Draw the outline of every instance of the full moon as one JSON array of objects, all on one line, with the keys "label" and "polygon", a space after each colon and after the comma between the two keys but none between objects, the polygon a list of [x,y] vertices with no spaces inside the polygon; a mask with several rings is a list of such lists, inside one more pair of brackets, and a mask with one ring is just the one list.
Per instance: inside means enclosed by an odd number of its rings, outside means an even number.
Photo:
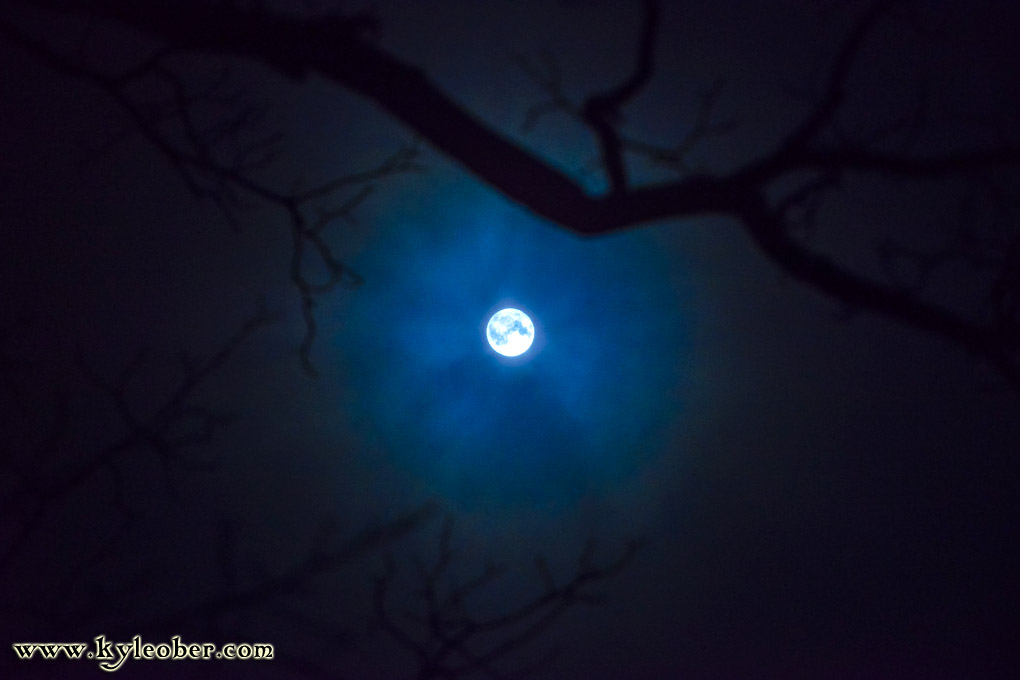
[{"label": "full moon", "polygon": [[534,337],[534,326],[531,319],[522,311],[511,308],[506,308],[495,313],[488,322],[486,332],[489,343],[494,350],[500,354],[509,357],[517,356],[527,351],[533,343]]}]

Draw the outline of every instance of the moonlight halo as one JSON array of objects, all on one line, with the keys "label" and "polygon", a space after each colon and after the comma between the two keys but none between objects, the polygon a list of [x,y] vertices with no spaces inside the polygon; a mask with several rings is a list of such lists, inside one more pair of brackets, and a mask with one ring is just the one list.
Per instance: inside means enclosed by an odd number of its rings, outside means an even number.
[{"label": "moonlight halo", "polygon": [[535,335],[533,322],[524,312],[513,308],[505,308],[495,313],[488,322],[486,330],[487,339],[491,347],[498,353],[504,356],[513,357],[523,354],[531,347]]}]

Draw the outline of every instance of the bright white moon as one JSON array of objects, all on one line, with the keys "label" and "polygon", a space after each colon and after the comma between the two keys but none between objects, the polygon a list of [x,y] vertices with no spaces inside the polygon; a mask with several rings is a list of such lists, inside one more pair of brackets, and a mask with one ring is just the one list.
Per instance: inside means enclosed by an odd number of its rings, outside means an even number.
[{"label": "bright white moon", "polygon": [[486,332],[489,343],[495,351],[502,355],[510,357],[518,356],[529,349],[534,339],[534,326],[531,320],[526,314],[519,310],[511,308],[506,308],[495,313],[488,322]]}]

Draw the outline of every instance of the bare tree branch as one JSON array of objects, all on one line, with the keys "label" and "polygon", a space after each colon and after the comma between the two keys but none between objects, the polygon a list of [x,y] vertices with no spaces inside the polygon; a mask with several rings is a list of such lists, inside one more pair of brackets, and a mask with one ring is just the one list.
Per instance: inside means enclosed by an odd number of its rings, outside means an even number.
[{"label": "bare tree branch", "polygon": [[[185,455],[186,449],[210,440],[216,429],[226,422],[225,416],[194,401],[196,391],[227,363],[240,346],[258,330],[270,322],[270,318],[262,306],[248,319],[207,359],[190,370],[186,369],[180,382],[169,388],[167,396],[148,415],[138,415],[133,410],[127,393],[132,380],[143,364],[144,352],[138,351],[113,382],[108,381],[87,365],[79,352],[78,366],[94,386],[112,402],[122,423],[123,431],[119,438],[86,456],[84,461],[68,462],[64,467],[71,468],[40,478],[36,472],[23,471],[20,485],[11,491],[0,507],[7,520],[13,522],[13,536],[0,546],[0,570],[10,565],[28,538],[34,534],[41,521],[63,499],[73,494],[101,473],[108,472],[115,482],[115,505],[121,516],[130,516],[131,512],[123,498],[120,462],[127,453],[140,449],[149,449],[156,453],[164,469],[166,483],[174,490],[173,476],[177,467],[192,470],[208,466],[200,461],[190,459]],[[45,445],[31,459],[33,466],[38,466],[42,453],[52,453]],[[51,465],[57,465],[62,461],[47,461]]]},{"label": "bare tree branch", "polygon": [[[500,614],[494,615],[476,615],[471,612],[472,596],[492,585],[505,571],[499,566],[487,564],[477,576],[461,584],[452,579],[450,571],[455,557],[451,547],[453,519],[447,518],[441,530],[436,558],[429,566],[417,563],[418,597],[424,608],[417,614],[403,613],[399,620],[387,601],[397,574],[393,559],[387,560],[384,572],[377,578],[374,594],[375,613],[381,627],[394,641],[417,658],[419,680],[443,678],[453,679],[475,676],[497,679],[520,677],[536,668],[533,663],[508,672],[503,668],[523,653],[563,615],[577,603],[596,603],[601,600],[591,588],[624,570],[637,554],[641,543],[632,541],[618,558],[603,566],[595,565],[592,543],[581,554],[576,572],[564,583],[557,584],[548,569],[540,567],[544,588],[539,594]],[[549,661],[549,656],[542,656],[542,665]]]},{"label": "bare tree branch", "polygon": [[[1019,320],[1005,312],[1009,304],[998,303],[1001,313],[989,322],[987,315],[968,316],[946,304],[937,303],[817,253],[791,235],[798,225],[793,208],[818,205],[819,198],[850,176],[893,176],[913,181],[951,178],[961,180],[1020,169],[1020,148],[1015,144],[896,153],[878,146],[886,132],[852,138],[843,133],[838,120],[847,97],[851,76],[878,25],[887,17],[897,0],[877,0],[860,15],[835,51],[822,91],[805,117],[773,148],[727,174],[685,174],[675,181],[628,188],[622,154],[630,145],[618,134],[614,119],[620,108],[640,92],[651,75],[657,13],[655,4],[645,4],[645,17],[636,66],[621,84],[589,99],[577,116],[596,129],[611,190],[600,196],[588,194],[578,182],[481,121],[432,83],[421,70],[385,52],[373,40],[379,24],[369,15],[330,15],[300,18],[253,5],[243,9],[224,3],[137,3],[126,0],[24,0],[33,7],[86,12],[159,38],[172,48],[253,59],[298,80],[313,72],[373,101],[428,142],[509,198],[547,219],[580,235],[599,235],[653,221],[713,215],[728,218],[746,230],[765,255],[793,277],[853,308],[872,312],[953,341],[987,361],[1015,385],[1020,363],[1017,340]],[[1009,273],[1003,270],[987,281],[990,300],[1013,299]],[[763,197],[774,195],[773,187],[806,175],[792,195],[782,196],[770,207]],[[310,336],[314,336],[312,289],[299,285]],[[923,117],[916,113],[894,127],[919,125]],[[300,223],[294,241],[307,243]]]},{"label": "bare tree branch", "polygon": [[621,140],[625,150],[646,157],[657,165],[671,167],[686,175],[703,170],[692,166],[688,158],[698,146],[709,139],[723,137],[738,128],[738,122],[732,118],[716,119],[715,109],[723,89],[724,83],[723,79],[717,79],[700,93],[694,118],[687,132],[680,141],[668,147],[626,137]]},{"label": "bare tree branch", "polygon": [[974,354],[984,358],[1015,388],[1020,389],[1020,369],[1017,356],[1020,344],[1016,318],[1008,319],[1008,326],[984,326],[921,300],[908,292],[857,276],[822,256],[812,252],[797,242],[787,231],[781,216],[766,207],[763,200],[746,204],[743,217],[748,231],[762,250],[785,271],[796,279],[807,282],[845,304],[851,310],[865,309],[905,321],[912,326],[953,340]]},{"label": "bare tree branch", "polygon": [[[223,97],[226,76],[222,74],[200,90],[190,87],[166,62],[181,51],[174,47],[161,47],[141,62],[112,76],[78,59],[62,55],[10,22],[0,19],[0,37],[32,54],[57,71],[95,85],[120,106],[136,129],[175,169],[195,198],[213,203],[232,227],[240,225],[243,205],[238,191],[278,207],[287,217],[292,238],[290,281],[299,294],[306,333],[299,346],[299,360],[309,376],[317,374],[310,356],[318,328],[314,312],[316,298],[340,287],[354,288],[361,284],[361,278],[337,258],[325,236],[326,227],[340,220],[353,221],[355,209],[371,194],[373,183],[390,176],[418,169],[416,146],[405,146],[374,168],[335,178],[308,188],[282,191],[258,180],[254,174],[272,160],[279,133],[243,142],[240,137],[262,115],[258,108],[242,103],[237,95]],[[147,80],[168,91],[167,99],[147,104],[138,101],[129,88]],[[194,109],[210,102],[225,105],[229,112],[217,120],[201,123]],[[309,280],[305,261],[306,252],[313,254],[327,274],[324,281]],[[178,125],[183,142],[179,142],[164,130],[163,124],[173,121]],[[352,192],[344,200],[339,194]]]},{"label": "bare tree branch", "polygon": [[637,59],[632,72],[626,79],[615,87],[603,93],[590,96],[584,103],[581,113],[583,119],[595,133],[601,149],[603,165],[608,176],[609,187],[612,193],[624,193],[627,189],[627,178],[622,145],[617,129],[622,107],[635,97],[648,83],[652,78],[655,41],[659,19],[659,4],[653,0],[647,0],[643,3],[644,15]]},{"label": "bare tree branch", "polygon": [[433,502],[428,502],[391,520],[369,528],[339,546],[313,545],[306,556],[283,573],[265,575],[250,585],[227,589],[201,601],[190,603],[174,611],[156,615],[145,623],[132,619],[131,624],[147,630],[171,631],[192,622],[210,620],[228,613],[270,606],[271,611],[293,622],[306,615],[281,605],[289,597],[308,592],[317,578],[330,573],[421,528],[439,514],[439,506]]},{"label": "bare tree branch", "polygon": [[819,135],[826,126],[832,124],[846,95],[846,87],[850,72],[863,48],[866,40],[881,18],[899,0],[878,0],[857,20],[844,40],[830,69],[824,91],[817,100],[814,107],[805,118],[787,137],[776,154],[780,157],[799,154],[811,144],[817,141]]}]

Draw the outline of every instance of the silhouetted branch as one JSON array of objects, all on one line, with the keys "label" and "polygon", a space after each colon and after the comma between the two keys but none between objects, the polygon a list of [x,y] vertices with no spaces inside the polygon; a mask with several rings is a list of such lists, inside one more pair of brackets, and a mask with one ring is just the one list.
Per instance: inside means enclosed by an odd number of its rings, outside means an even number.
[{"label": "silhouetted branch", "polygon": [[[316,578],[333,572],[374,551],[417,531],[439,514],[439,505],[430,501],[389,521],[369,528],[338,546],[312,544],[306,556],[280,574],[264,574],[247,585],[226,589],[198,602],[190,603],[176,610],[154,616],[145,622],[133,620],[129,623],[147,630],[172,631],[192,622],[211,620],[229,613],[266,607],[270,614],[288,621],[297,628],[310,626],[309,615],[286,605],[288,598],[309,592]],[[316,634],[321,635],[328,629],[321,627]]]},{"label": "silhouetted branch", "polygon": [[516,60],[520,68],[531,80],[535,82],[548,98],[529,107],[522,125],[522,129],[527,132],[535,128],[541,118],[546,114],[558,111],[566,113],[581,123],[581,116],[577,106],[572,102],[563,89],[562,73],[556,60],[548,51],[543,50],[539,55],[538,64],[534,63],[524,56],[518,55]]},{"label": "silhouetted branch", "polygon": [[855,23],[844,40],[829,71],[825,87],[812,109],[785,139],[776,155],[781,157],[797,155],[818,140],[819,135],[825,127],[835,122],[835,118],[845,98],[847,82],[852,68],[857,60],[868,37],[883,16],[899,0],[879,0],[872,4]]},{"label": "silhouetted branch", "polygon": [[[596,604],[602,600],[592,588],[621,571],[632,561],[640,547],[639,542],[631,542],[617,559],[600,567],[594,562],[594,545],[589,543],[581,554],[576,571],[566,582],[558,584],[542,560],[537,560],[544,588],[541,592],[498,615],[480,615],[472,613],[471,601],[474,595],[492,585],[505,572],[501,566],[487,564],[477,576],[459,585],[449,574],[455,556],[451,548],[452,520],[447,517],[441,530],[437,555],[431,565],[417,564],[418,597],[423,605],[420,613],[403,612],[399,619],[386,602],[396,576],[396,566],[392,559],[387,560],[384,572],[377,578],[374,596],[375,612],[381,627],[394,641],[414,655],[417,660],[419,680],[480,676],[490,678],[520,677],[536,668],[533,663],[511,672],[502,668],[523,652],[573,606],[580,603]],[[543,666],[551,659],[547,654],[540,659]]]},{"label": "silhouetted branch", "polygon": [[858,276],[800,244],[788,233],[786,224],[778,214],[760,202],[746,205],[743,217],[748,230],[762,250],[794,278],[807,282],[843,303],[852,311],[865,309],[902,320],[917,328],[954,340],[970,352],[987,360],[1015,389],[1020,389],[1020,318],[1008,319],[1005,326],[1000,323],[984,325],[922,300],[907,291]]},{"label": "silhouetted branch", "polygon": [[[61,461],[52,459],[57,454],[51,438],[45,438],[33,451],[20,475],[21,481],[3,500],[0,509],[5,519],[14,523],[12,536],[0,546],[0,569],[9,565],[49,511],[60,501],[83,487],[88,481],[105,472],[111,475],[114,483],[114,504],[120,516],[131,516],[124,496],[120,465],[126,453],[146,448],[156,453],[164,469],[165,481],[173,492],[175,468],[207,469],[209,464],[186,457],[185,451],[195,445],[209,441],[217,428],[226,422],[225,416],[194,401],[196,391],[227,363],[240,346],[271,320],[262,306],[249,318],[207,359],[185,370],[181,379],[149,413],[139,414],[134,411],[128,392],[133,379],[144,364],[145,352],[140,350],[123,368],[115,380],[107,380],[86,363],[80,351],[77,358],[77,366],[89,380],[113,405],[121,422],[123,432],[116,440],[84,456],[84,460]],[[10,458],[7,464],[18,469],[17,462]]]},{"label": "silhouetted branch", "polygon": [[715,109],[724,87],[724,80],[718,79],[700,93],[694,117],[687,132],[681,140],[675,144],[667,147],[627,137],[621,139],[624,150],[644,156],[657,165],[667,166],[686,174],[702,170],[691,165],[688,158],[699,145],[710,139],[725,136],[738,128],[738,122],[732,118],[716,119]]},{"label": "silhouetted branch", "polygon": [[[656,146],[635,144],[621,136],[615,121],[621,107],[639,94],[651,75],[657,13],[655,4],[647,3],[636,64],[624,82],[577,108],[565,100],[554,68],[543,76],[555,107],[563,107],[596,131],[610,183],[604,195],[590,195],[579,182],[484,123],[432,83],[420,69],[385,52],[374,39],[378,25],[369,15],[301,17],[279,13],[262,6],[239,8],[226,3],[206,3],[184,0],[170,5],[113,0],[24,0],[34,7],[81,11],[140,30],[179,50],[209,52],[253,59],[297,80],[314,73],[374,102],[434,146],[509,198],[543,217],[583,236],[603,234],[653,221],[713,215],[731,219],[747,231],[765,255],[793,277],[855,310],[870,311],[953,341],[990,363],[1015,386],[1018,372],[1017,321],[1011,317],[1013,279],[1008,268],[988,275],[984,305],[992,304],[996,313],[962,314],[951,305],[928,300],[921,291],[892,286],[859,267],[836,261],[793,237],[794,230],[817,218],[820,198],[852,176],[897,177],[915,182],[952,179],[962,181],[1020,168],[1020,149],[1015,142],[986,146],[894,151],[880,147],[892,130],[916,128],[923,123],[924,97],[910,115],[856,136],[846,134],[839,119],[847,99],[851,73],[859,64],[875,28],[887,17],[897,0],[880,0],[869,5],[836,48],[821,89],[806,115],[772,148],[726,174],[684,174],[675,181],[628,187],[622,154],[628,149],[656,157]],[[310,338],[314,336],[313,289],[298,282]],[[681,168],[689,148],[682,143],[672,156],[659,150],[658,157]],[[800,188],[770,204],[764,199],[792,181]],[[310,242],[300,221],[295,231],[295,253]],[[695,124],[696,139],[711,127]],[[288,206],[293,222],[298,211]]]},{"label": "silhouetted branch", "polygon": [[[112,75],[88,66],[82,59],[62,55],[9,21],[0,20],[0,37],[34,55],[56,71],[90,83],[102,90],[125,112],[137,132],[167,160],[196,198],[212,203],[235,229],[241,223],[242,193],[278,207],[286,214],[292,236],[290,279],[300,296],[305,335],[299,346],[299,358],[307,374],[316,375],[310,354],[318,330],[314,312],[317,297],[340,287],[358,287],[362,279],[337,258],[325,237],[326,227],[340,220],[353,220],[355,210],[371,192],[373,183],[389,176],[418,169],[415,146],[403,147],[374,168],[331,179],[306,189],[280,190],[257,179],[255,175],[275,158],[275,149],[281,137],[278,133],[243,141],[242,134],[251,131],[265,111],[244,102],[239,93],[224,94],[228,76],[223,72],[202,88],[191,86],[166,63],[182,51],[174,47],[161,47],[136,65]],[[167,92],[164,98],[143,104],[131,89],[145,82]],[[309,279],[304,257],[310,251],[324,267],[326,279],[316,282]],[[200,121],[197,108],[212,104],[225,112],[211,121]],[[166,130],[167,123],[177,124],[179,140]]]},{"label": "silhouetted branch", "polygon": [[633,69],[627,78],[615,87],[603,93],[591,95],[584,103],[581,109],[581,117],[595,133],[602,153],[602,161],[608,177],[609,186],[611,193],[621,193],[627,190],[627,178],[622,144],[617,128],[620,119],[622,107],[635,97],[648,83],[652,77],[655,42],[659,19],[659,4],[653,0],[646,0],[643,4],[644,14],[637,59]]}]

